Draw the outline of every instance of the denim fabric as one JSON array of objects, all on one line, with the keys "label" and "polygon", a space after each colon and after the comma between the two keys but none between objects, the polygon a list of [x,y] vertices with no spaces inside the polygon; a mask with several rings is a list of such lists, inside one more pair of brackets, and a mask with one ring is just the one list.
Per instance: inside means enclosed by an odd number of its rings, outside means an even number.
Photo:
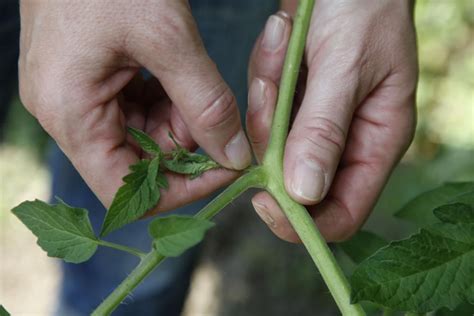
[{"label": "denim fabric", "polygon": [[0,3],[0,141],[3,137],[3,127],[6,118],[11,97],[17,88],[17,63],[19,51],[19,37],[20,29],[18,0],[1,0]]},{"label": "denim fabric", "polygon": [[[277,10],[278,1],[272,0],[255,1],[251,0],[191,0],[191,6],[209,55],[216,63],[224,78],[236,95],[241,112],[245,112],[247,91],[246,86],[247,64],[249,55],[255,39],[263,28],[266,18]],[[63,264],[64,279],[63,277],[60,305],[56,315],[87,315],[95,307],[126,277],[128,272],[137,264],[136,258],[113,250],[100,248],[95,256],[87,262],[79,265]],[[195,247],[179,258],[166,260],[158,269],[151,274],[117,310],[113,315],[163,315],[170,316],[179,315],[188,289],[190,278],[199,250]],[[53,176],[53,196],[58,196],[71,205],[88,208],[94,228],[98,230],[105,211],[102,206],[61,151],[53,144],[50,157],[50,165]],[[127,226],[121,230],[110,235],[109,240],[141,248],[148,246],[147,225],[148,219]],[[178,213],[194,213],[206,204],[209,200],[204,200],[174,211]]]}]

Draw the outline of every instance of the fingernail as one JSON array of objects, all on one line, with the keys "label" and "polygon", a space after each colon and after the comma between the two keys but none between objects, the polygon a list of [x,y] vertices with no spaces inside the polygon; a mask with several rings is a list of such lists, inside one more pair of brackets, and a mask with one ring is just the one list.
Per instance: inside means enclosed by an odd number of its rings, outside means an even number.
[{"label": "fingernail", "polygon": [[292,189],[295,194],[307,200],[317,202],[321,200],[324,191],[325,181],[325,177],[324,173],[317,163],[313,161],[306,159],[302,159],[297,162],[294,172],[292,182]]},{"label": "fingernail", "polygon": [[252,81],[249,91],[248,102],[248,114],[252,114],[256,112],[261,108],[262,108],[265,102],[265,82],[259,78],[254,78]]},{"label": "fingernail", "polygon": [[276,228],[276,224],[274,220],[270,215],[266,207],[262,204],[252,201],[252,204],[254,208],[257,213],[265,223],[269,226],[273,228]]},{"label": "fingernail", "polygon": [[285,11],[283,10],[281,10],[277,12],[277,15],[279,15],[285,18],[290,19],[291,19],[291,15]]},{"label": "fingernail", "polygon": [[266,24],[263,38],[262,42],[262,46],[266,49],[271,50],[276,50],[280,45],[283,40],[285,27],[285,22],[280,16],[272,15],[269,19]]},{"label": "fingernail", "polygon": [[234,169],[240,170],[245,168],[250,164],[251,160],[250,146],[249,145],[246,137],[243,131],[244,130],[240,130],[228,143],[225,147],[225,153],[228,159],[232,165]]}]

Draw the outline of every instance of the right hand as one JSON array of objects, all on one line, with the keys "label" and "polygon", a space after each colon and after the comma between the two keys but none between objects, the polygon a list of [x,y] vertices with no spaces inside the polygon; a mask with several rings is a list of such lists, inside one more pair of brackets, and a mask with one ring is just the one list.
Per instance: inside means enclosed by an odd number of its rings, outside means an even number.
[{"label": "right hand", "polygon": [[[23,0],[21,4],[21,41],[19,66],[20,92],[23,103],[58,144],[105,206],[109,206],[117,189],[122,183],[122,177],[128,173],[128,166],[139,160],[142,154],[127,135],[125,127],[129,125],[149,133],[166,151],[173,147],[167,135],[170,130],[181,145],[192,150],[199,145],[216,161],[229,169],[244,169],[251,161],[250,148],[242,128],[234,96],[205,50],[187,1],[179,0],[132,1],[128,0],[88,1],[45,1]],[[236,177],[237,173],[226,170],[214,170],[193,181],[172,174],[168,191],[164,192],[156,211],[172,209],[203,197]],[[144,66],[154,76],[149,80],[144,80],[138,71]]]}]

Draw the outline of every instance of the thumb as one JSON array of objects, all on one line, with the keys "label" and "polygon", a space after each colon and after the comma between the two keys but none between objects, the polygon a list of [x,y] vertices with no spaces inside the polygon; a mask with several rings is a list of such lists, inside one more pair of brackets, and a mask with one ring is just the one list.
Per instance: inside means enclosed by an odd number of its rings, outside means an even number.
[{"label": "thumb", "polygon": [[166,17],[155,22],[159,24],[158,31],[156,26],[149,29],[156,31],[151,34],[150,30],[146,30],[134,42],[136,60],[157,77],[171,100],[177,108],[193,139],[213,158],[225,167],[235,169],[242,169],[248,166],[251,161],[250,147],[242,127],[240,116],[234,95],[221,76],[216,66],[206,52],[188,5],[181,1],[170,3],[173,12],[168,12]]}]

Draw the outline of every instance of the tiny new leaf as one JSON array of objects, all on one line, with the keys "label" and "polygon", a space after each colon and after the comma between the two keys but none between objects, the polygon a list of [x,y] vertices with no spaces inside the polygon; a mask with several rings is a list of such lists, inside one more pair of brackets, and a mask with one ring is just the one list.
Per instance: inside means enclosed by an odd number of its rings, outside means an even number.
[{"label": "tiny new leaf", "polygon": [[158,218],[152,221],[149,225],[149,234],[154,239],[153,244],[156,251],[164,256],[175,257],[180,255],[189,248],[199,243],[204,237],[206,231],[215,225],[213,222],[203,219],[187,216],[172,215],[172,216]]},{"label": "tiny new leaf", "polygon": [[180,146],[175,140],[172,134],[169,132],[169,136],[174,143],[176,147],[171,153],[171,159],[167,159],[163,160],[163,165],[169,170],[173,172],[186,175],[190,175],[190,178],[193,179],[198,177],[206,171],[220,167],[220,165],[216,162],[206,155],[195,153],[190,152],[186,149]]},{"label": "tiny new leaf", "polygon": [[407,239],[393,242],[388,246],[381,249],[358,266],[351,279],[353,302],[368,300],[397,310],[425,313],[444,307],[453,309],[462,302],[474,303],[474,208],[467,204],[456,203],[440,207],[435,210],[434,214],[441,222],[431,225]]},{"label": "tiny new leaf", "polygon": [[158,156],[162,154],[162,152],[160,148],[156,143],[150,136],[143,132],[139,130],[134,128],[128,127],[127,129],[128,131],[137,142],[143,150],[147,152],[156,156]]},{"label": "tiny new leaf", "polygon": [[381,237],[371,232],[365,231],[359,231],[349,240],[339,244],[338,245],[352,260],[354,263],[358,264],[373,254],[378,250],[389,243]]},{"label": "tiny new leaf", "polygon": [[26,201],[15,207],[12,211],[33,233],[38,239],[37,243],[41,248],[47,252],[49,256],[60,258],[67,262],[76,263],[87,261],[95,252],[98,246],[98,242],[91,225],[86,209],[72,207],[59,200],[57,205],[51,205],[39,200],[33,201]]},{"label": "tiny new leaf", "polygon": [[101,232],[101,237],[139,218],[158,203],[160,196],[159,188],[164,187],[167,182],[163,183],[162,176],[158,177],[159,173],[159,156],[151,160],[142,160],[135,164],[130,166],[131,173],[122,178],[125,184],[119,188],[105,217]]},{"label": "tiny new leaf", "polygon": [[435,208],[440,205],[458,202],[468,204],[474,207],[474,182],[448,182],[437,188],[424,193],[410,201],[401,209],[394,216],[411,221],[421,227],[437,222],[437,220],[432,211]]}]

